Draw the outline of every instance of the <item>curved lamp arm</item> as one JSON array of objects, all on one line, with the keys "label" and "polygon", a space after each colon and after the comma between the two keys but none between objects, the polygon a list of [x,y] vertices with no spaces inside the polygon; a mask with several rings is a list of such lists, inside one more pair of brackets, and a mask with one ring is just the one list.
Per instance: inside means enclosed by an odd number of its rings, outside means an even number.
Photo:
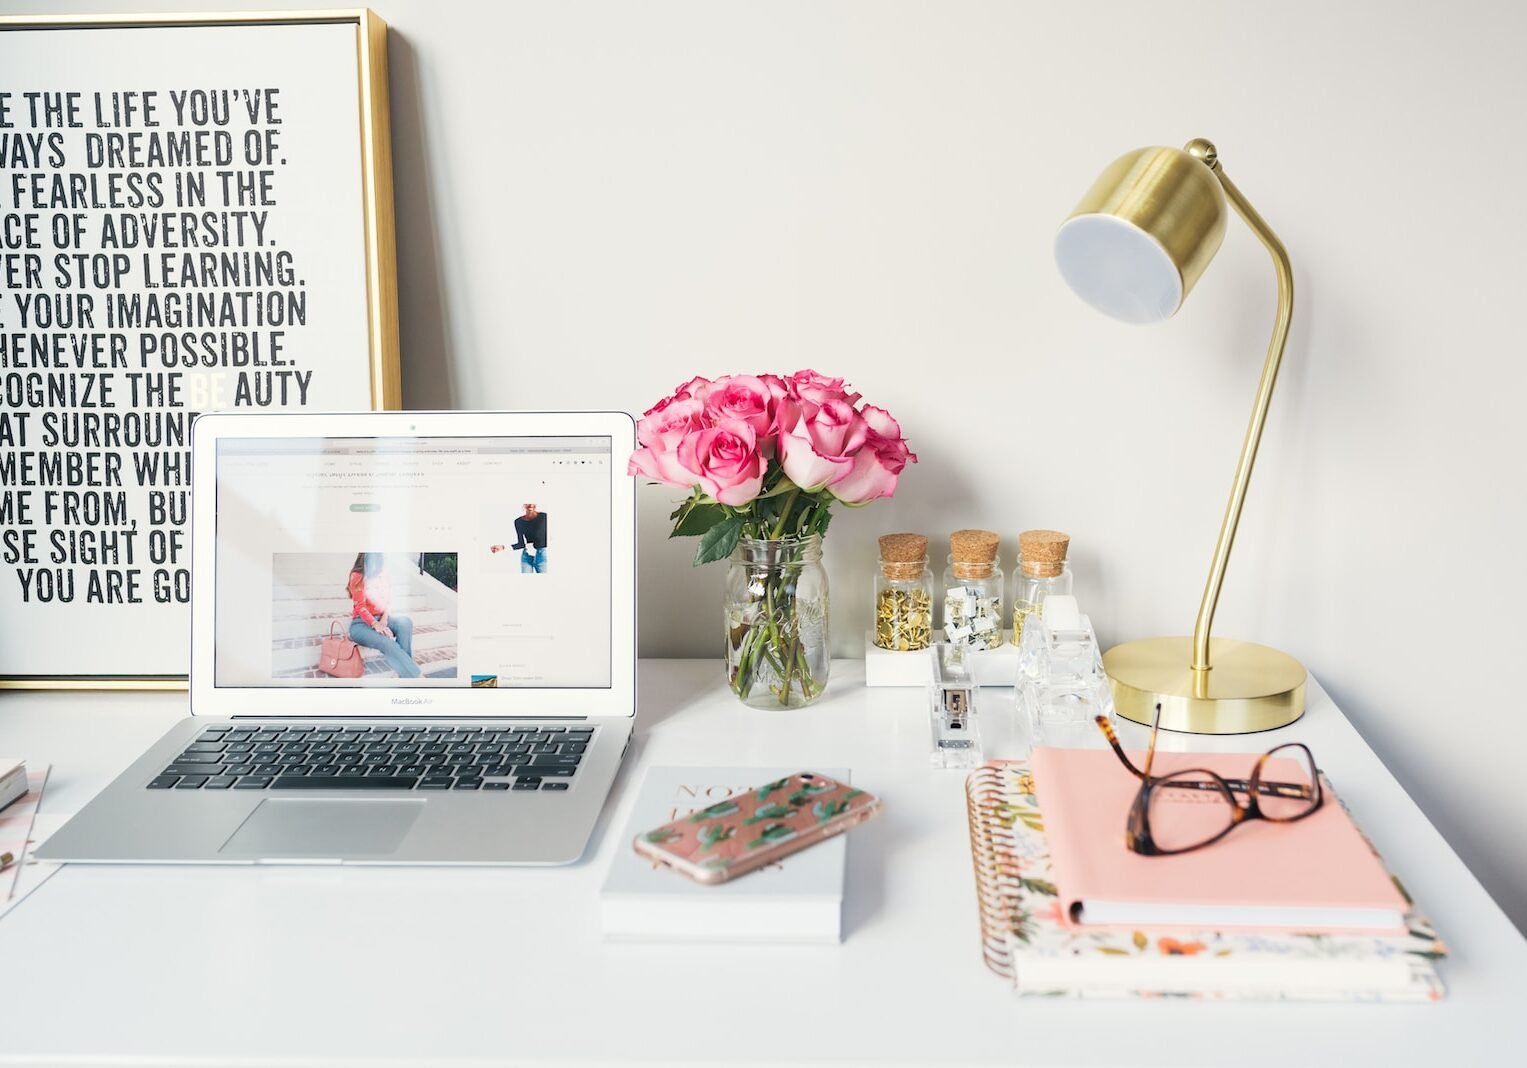
[{"label": "curved lamp arm", "polygon": [[1293,281],[1290,261],[1282,243],[1221,169],[1215,149],[1208,141],[1194,140],[1185,150],[1206,164],[1217,177],[1231,205],[1267,249],[1272,258],[1278,283],[1278,303],[1275,323],[1212,562],[1194,627],[1192,668],[1195,689],[1207,694],[1207,672],[1211,670],[1210,639],[1213,619],[1289,331],[1293,307]]}]

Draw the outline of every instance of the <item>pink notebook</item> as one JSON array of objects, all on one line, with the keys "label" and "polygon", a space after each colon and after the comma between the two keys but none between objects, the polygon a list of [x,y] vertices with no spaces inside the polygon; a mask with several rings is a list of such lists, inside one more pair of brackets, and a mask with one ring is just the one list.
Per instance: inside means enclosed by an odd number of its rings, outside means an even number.
[{"label": "pink notebook", "polygon": [[[1325,805],[1311,816],[1289,825],[1256,820],[1205,848],[1175,856],[1140,856],[1125,847],[1127,813],[1140,784],[1109,750],[1037,748],[1031,760],[1062,907],[1073,923],[1089,926],[1149,925],[1325,931],[1404,932],[1408,904],[1377,856],[1326,785]],[[1247,775],[1259,754],[1197,754],[1156,752],[1154,774],[1201,766],[1230,779]],[[1296,775],[1293,765],[1274,760],[1265,774],[1271,778]],[[1145,755],[1129,754],[1139,767]]]}]

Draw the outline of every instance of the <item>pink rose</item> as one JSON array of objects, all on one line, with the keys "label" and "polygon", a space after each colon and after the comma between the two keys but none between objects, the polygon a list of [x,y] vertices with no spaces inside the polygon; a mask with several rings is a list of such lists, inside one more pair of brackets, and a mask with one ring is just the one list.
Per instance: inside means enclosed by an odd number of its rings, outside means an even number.
[{"label": "pink rose", "polygon": [[696,376],[681,385],[675,390],[675,397],[693,397],[704,402],[712,382],[701,376]]},{"label": "pink rose", "polygon": [[868,432],[872,436],[898,441],[903,440],[903,433],[897,421],[884,409],[874,405],[865,404],[859,413],[865,421]]},{"label": "pink rose", "polygon": [[735,507],[748,504],[756,498],[761,488],[766,464],[757,447],[757,437],[752,427],[745,422],[730,420],[691,434],[678,445],[678,459],[683,468],[694,472],[696,481],[704,493],[723,504]]},{"label": "pink rose", "polygon": [[696,474],[683,466],[676,453],[659,446],[638,448],[630,457],[628,463],[628,475],[645,477],[679,487],[692,488],[698,481]]},{"label": "pink rose", "polygon": [[771,374],[758,375],[770,392],[773,408],[773,421],[768,440],[764,444],[770,457],[777,455],[777,441],[783,427],[787,425],[793,425],[797,412],[796,403],[787,382],[779,376]]},{"label": "pink rose", "polygon": [[777,375],[769,374],[762,374],[757,377],[765,383],[776,403],[785,399],[790,395],[790,390],[786,381]]},{"label": "pink rose", "polygon": [[684,468],[678,459],[676,449],[686,437],[705,428],[707,424],[703,402],[690,396],[676,395],[664,399],[647,411],[637,425],[637,438],[641,446],[628,461],[628,475],[639,475],[677,486],[692,487],[697,481],[695,473]]},{"label": "pink rose", "polygon": [[843,401],[851,406],[860,400],[861,394],[846,392],[843,378],[824,376],[810,369],[795,372],[786,382],[792,396],[809,416],[824,404],[832,400]]},{"label": "pink rose", "polygon": [[840,393],[844,392],[844,379],[840,377],[831,377],[823,375],[811,369],[803,369],[792,374],[786,381],[787,386],[794,390],[798,390],[804,386],[822,388]]},{"label": "pink rose", "polygon": [[717,424],[727,420],[737,420],[751,425],[765,452],[772,453],[772,437],[775,433],[776,400],[768,384],[759,377],[738,374],[719,378],[710,384],[705,400],[706,414]]},{"label": "pink rose", "polygon": [[782,431],[779,440],[779,456],[786,475],[806,492],[815,492],[851,473],[854,455],[864,444],[868,431],[865,421],[849,402],[837,398],[825,402],[812,413],[803,408],[795,412],[793,424],[787,432]]},{"label": "pink rose", "polygon": [[664,399],[647,411],[637,425],[637,439],[642,446],[657,447],[670,451],[689,433],[703,428],[706,424],[704,403],[700,400],[684,395],[677,395]]},{"label": "pink rose", "polygon": [[896,489],[900,473],[909,462],[917,462],[917,456],[909,451],[898,423],[888,412],[873,405],[865,405],[861,414],[867,429],[865,444],[853,457],[850,472],[830,485],[833,496],[845,504],[860,505],[875,499],[892,497]]}]

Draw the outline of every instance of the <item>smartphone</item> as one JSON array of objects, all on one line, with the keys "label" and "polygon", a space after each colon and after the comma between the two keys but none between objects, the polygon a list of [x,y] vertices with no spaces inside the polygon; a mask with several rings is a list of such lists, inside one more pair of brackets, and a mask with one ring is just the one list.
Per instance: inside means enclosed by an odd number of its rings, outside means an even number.
[{"label": "smartphone", "polygon": [[880,812],[880,802],[874,795],[817,773],[804,772],[755,787],[637,836],[632,845],[638,854],[703,884],[719,884],[758,869],[862,823]]}]

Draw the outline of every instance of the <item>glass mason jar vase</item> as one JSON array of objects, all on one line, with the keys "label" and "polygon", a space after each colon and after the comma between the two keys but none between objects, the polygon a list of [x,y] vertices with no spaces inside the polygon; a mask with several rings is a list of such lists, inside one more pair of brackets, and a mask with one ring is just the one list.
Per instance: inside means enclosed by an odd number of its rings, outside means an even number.
[{"label": "glass mason jar vase", "polygon": [[812,703],[825,689],[830,668],[828,580],[821,562],[822,541],[818,535],[803,538],[742,539],[730,559],[725,596],[725,619],[728,680],[733,691],[746,705],[761,708],[796,708]]}]

